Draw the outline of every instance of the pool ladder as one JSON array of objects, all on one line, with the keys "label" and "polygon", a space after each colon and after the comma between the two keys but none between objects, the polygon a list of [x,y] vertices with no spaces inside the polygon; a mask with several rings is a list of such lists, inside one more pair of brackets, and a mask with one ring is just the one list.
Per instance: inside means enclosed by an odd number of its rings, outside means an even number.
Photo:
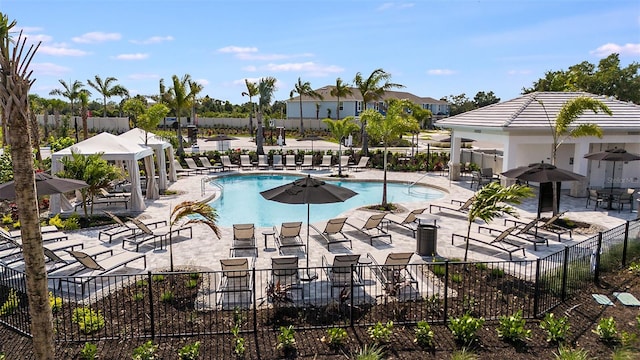
[{"label": "pool ladder", "polygon": [[218,177],[212,176],[214,177],[207,177],[202,179],[201,182],[201,196],[205,196],[206,194],[207,184],[211,185],[217,188],[220,192],[222,194],[223,189],[223,185],[213,180],[217,178]]},{"label": "pool ladder", "polygon": [[428,172],[427,171],[424,175],[417,180],[409,184],[408,186],[409,192],[410,190],[410,189],[420,181],[425,178],[428,174]]}]

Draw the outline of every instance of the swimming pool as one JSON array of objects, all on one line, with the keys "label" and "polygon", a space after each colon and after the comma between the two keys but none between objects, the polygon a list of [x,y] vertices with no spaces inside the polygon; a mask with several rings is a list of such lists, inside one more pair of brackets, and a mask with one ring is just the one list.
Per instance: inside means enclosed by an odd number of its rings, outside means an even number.
[{"label": "swimming pool", "polygon": [[[261,196],[260,192],[291,182],[301,177],[286,175],[249,175],[247,176],[228,176],[219,178],[214,181],[223,187],[223,195],[208,204],[217,209],[218,219],[218,225],[228,227],[240,223],[253,223],[258,227],[269,227],[283,222],[300,221],[307,223],[307,205],[285,204],[266,200]],[[380,203],[382,198],[382,182],[326,181],[335,185],[347,187],[359,194],[342,203],[322,204],[310,204],[310,223],[323,221],[333,218],[348,210],[362,206]],[[430,201],[438,199],[444,196],[443,192],[432,188],[421,186],[413,186],[409,192],[408,184],[387,183],[387,202],[404,203]]]}]

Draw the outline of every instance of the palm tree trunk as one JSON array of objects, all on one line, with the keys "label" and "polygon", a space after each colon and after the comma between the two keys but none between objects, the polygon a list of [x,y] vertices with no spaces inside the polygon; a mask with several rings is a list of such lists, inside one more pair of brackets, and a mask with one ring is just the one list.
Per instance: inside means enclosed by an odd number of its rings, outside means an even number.
[{"label": "palm tree trunk", "polygon": [[257,147],[256,151],[258,155],[264,155],[263,142],[263,136],[262,115],[262,111],[261,108],[257,114],[257,119],[256,140],[256,147]]},{"label": "palm tree trunk", "polygon": [[341,97],[337,96],[337,100],[336,115],[336,119],[339,120],[340,120],[340,98]]},{"label": "palm tree trunk", "polygon": [[466,234],[465,245],[465,249],[464,262],[466,262],[468,258],[469,245],[470,241],[469,239],[470,235],[472,222],[470,220],[468,223],[467,236]]},{"label": "palm tree trunk", "polygon": [[31,135],[32,143],[36,150],[36,154],[35,154],[38,166],[42,166],[42,157],[40,149],[39,128],[37,121],[37,117],[34,112],[30,111],[30,116],[29,116],[31,124]]},{"label": "palm tree trunk", "polygon": [[300,95],[300,100],[299,104],[300,108],[300,133],[303,137],[304,135],[304,126],[303,124],[302,101],[301,99],[302,95]]},{"label": "palm tree trunk", "polygon": [[252,114],[253,116],[253,104],[250,96],[250,112],[249,123],[250,137],[253,138],[254,138],[253,119]]},{"label": "palm tree trunk", "polygon": [[385,207],[387,206],[387,152],[386,141],[385,143],[383,159],[383,166],[384,168],[383,183],[382,202],[382,206]]}]

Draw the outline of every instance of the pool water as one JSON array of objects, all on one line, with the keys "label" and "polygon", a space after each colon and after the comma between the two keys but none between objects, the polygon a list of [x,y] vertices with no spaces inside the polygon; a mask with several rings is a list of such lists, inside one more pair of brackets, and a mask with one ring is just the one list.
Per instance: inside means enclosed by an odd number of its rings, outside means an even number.
[{"label": "pool water", "polygon": [[[257,227],[270,227],[285,222],[300,221],[307,223],[307,204],[285,204],[267,200],[261,196],[260,192],[292,182],[300,177],[285,175],[252,175],[250,176],[229,176],[216,179],[215,182],[223,187],[222,196],[208,204],[217,210],[219,226],[229,227],[234,224],[245,223],[253,223]],[[383,182],[326,181],[332,184],[349,188],[359,194],[343,202],[328,204],[310,204],[310,223],[325,221],[338,216],[345,211],[364,206],[381,203]],[[394,203],[406,203],[431,201],[443,197],[444,193],[435,189],[417,185],[410,188],[407,184],[387,183],[387,201]]]}]

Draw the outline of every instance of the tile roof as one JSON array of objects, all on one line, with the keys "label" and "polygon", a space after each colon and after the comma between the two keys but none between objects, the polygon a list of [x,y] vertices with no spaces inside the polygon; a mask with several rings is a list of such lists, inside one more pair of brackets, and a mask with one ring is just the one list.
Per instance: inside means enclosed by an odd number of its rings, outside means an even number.
[{"label": "tile roof", "polygon": [[[387,90],[381,100],[394,99],[407,99],[417,104],[440,104],[444,105],[449,103],[443,100],[439,100],[429,97],[420,97],[410,93],[402,91],[397,91]],[[323,101],[337,101],[337,97],[330,95],[331,90],[335,88],[335,86],[328,85],[314,90],[323,97]],[[351,87],[352,94],[344,97],[340,97],[340,101],[362,101],[362,97],[360,91],[356,88]],[[311,101],[316,102],[320,100],[306,96],[302,96],[302,101]],[[296,96],[287,100],[291,101],[299,101],[299,96]]]},{"label": "tile roof", "polygon": [[494,104],[437,121],[436,124],[445,128],[451,126],[489,127],[504,128],[508,130],[533,129],[542,127],[549,128],[549,121],[554,121],[561,107],[569,100],[580,96],[588,96],[599,100],[606,104],[612,112],[612,116],[600,112],[596,114],[589,110],[585,111],[573,124],[596,123],[603,129],[610,128],[636,130],[640,130],[640,105],[617,100],[604,96],[581,92],[534,92],[500,103]]}]

